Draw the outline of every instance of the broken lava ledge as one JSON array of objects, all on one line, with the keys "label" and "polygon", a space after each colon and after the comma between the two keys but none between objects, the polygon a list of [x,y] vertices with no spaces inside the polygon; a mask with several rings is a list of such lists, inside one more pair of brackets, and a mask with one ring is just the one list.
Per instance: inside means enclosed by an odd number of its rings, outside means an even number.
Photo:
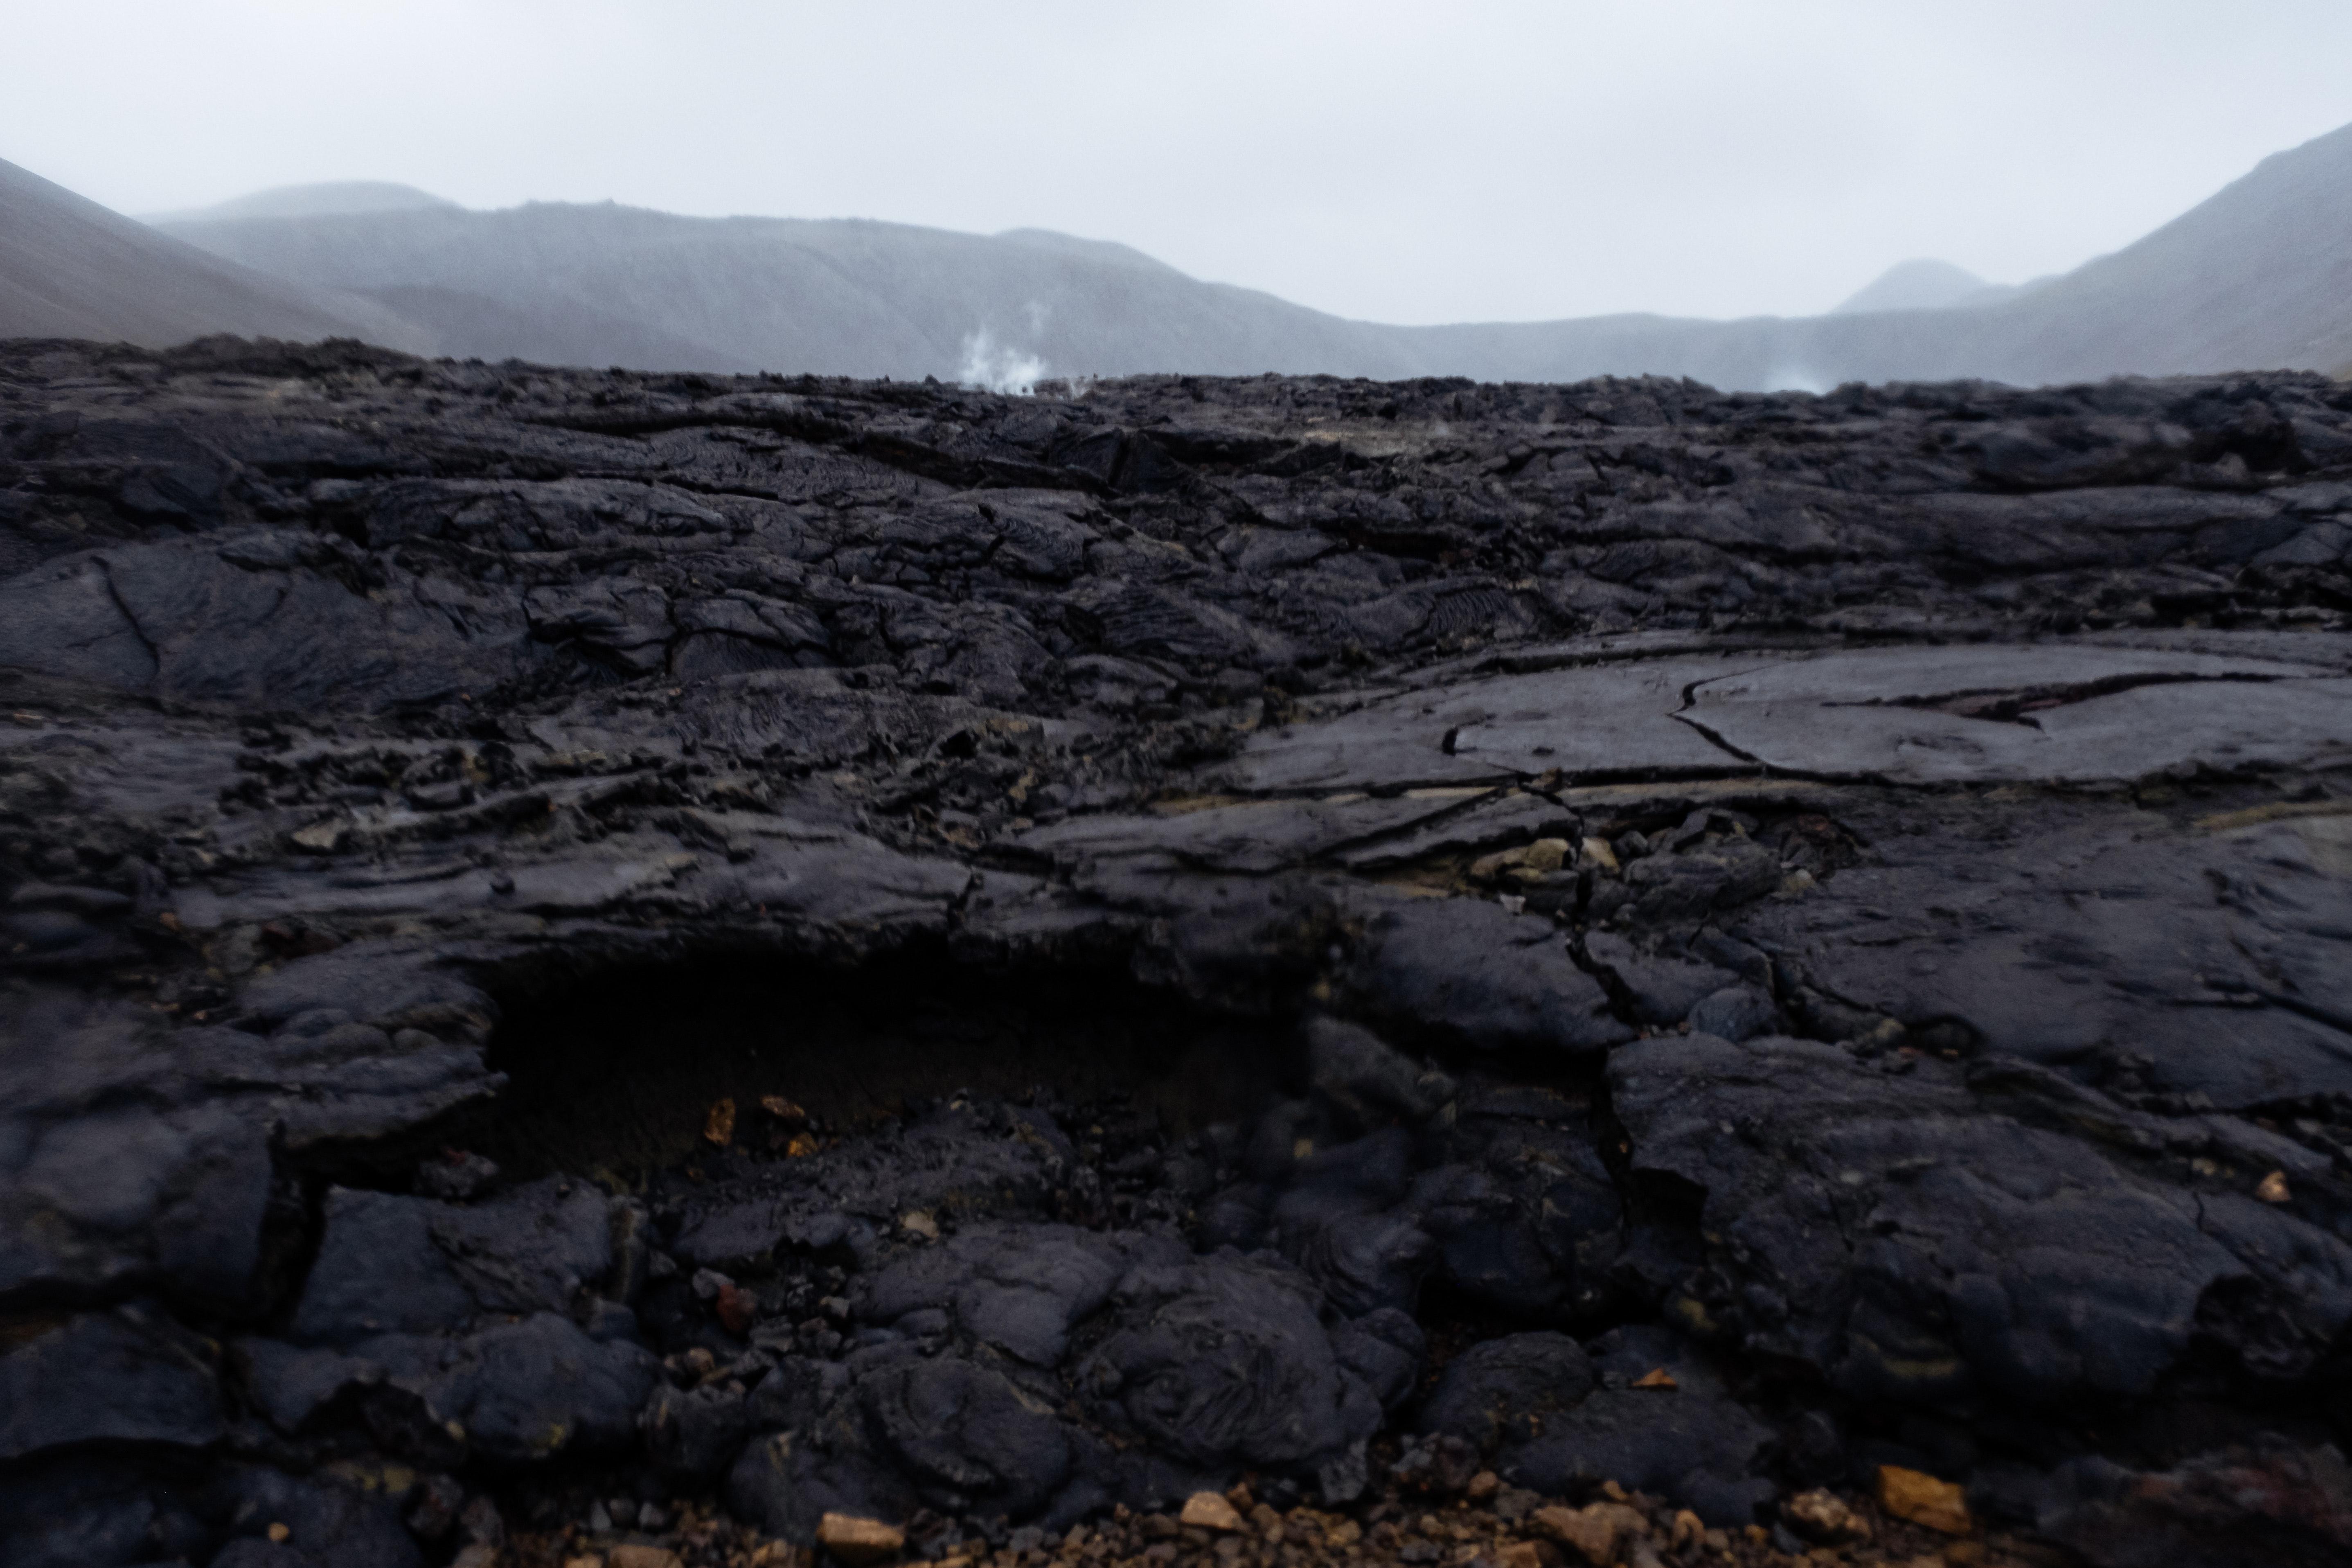
[{"label": "broken lava ledge", "polygon": [[1661,379],[1548,386],[1146,378],[1015,400],[928,385],[581,373],[213,340],[167,353],[37,341],[0,348],[0,1564],[368,1564],[992,1560],[1768,1563],[1809,1549],[1866,1562],[2324,1564],[2352,1555],[2352,389],[2306,375],[1728,396]]}]

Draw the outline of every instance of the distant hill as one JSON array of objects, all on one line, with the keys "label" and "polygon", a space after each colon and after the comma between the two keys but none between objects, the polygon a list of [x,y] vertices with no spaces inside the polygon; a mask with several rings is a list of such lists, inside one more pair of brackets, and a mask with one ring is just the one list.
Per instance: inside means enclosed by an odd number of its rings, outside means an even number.
[{"label": "distant hill", "polygon": [[2009,307],[2013,327],[2002,346],[2016,380],[2070,379],[2108,363],[2149,374],[2197,373],[2247,368],[2329,368],[2352,359],[2352,126],[2272,156],[2209,200],[2124,249],[2084,265]]},{"label": "distant hill", "polygon": [[2352,364],[2352,126],[2270,157],[2219,194],[2129,247],[1983,308],[1886,310],[1711,323],[1633,316],[1527,324],[1416,329],[1426,362],[1492,379],[1559,380],[1638,371],[1688,376],[1722,388],[1756,388],[1970,378],[2037,385],[2130,374],[2158,375],[2266,369],[2336,370]]},{"label": "distant hill", "polygon": [[1852,314],[1892,310],[1948,309],[1990,304],[2015,296],[2018,286],[1992,284],[1950,263],[1933,259],[1916,259],[1898,264],[1832,310],[1831,314]]},{"label": "distant hill", "polygon": [[863,220],[685,217],[614,205],[533,204],[503,211],[421,210],[289,217],[223,217],[168,224],[164,232],[258,270],[373,298],[436,336],[447,352],[573,363],[716,370],[771,369],[904,377],[961,377],[975,361],[1037,361],[1061,373],[1117,374],[1170,369],[1239,374],[1308,366],[1398,377],[1420,367],[1377,328],[1344,321],[1260,293],[1197,281],[1127,247],[1032,230],[986,237]]},{"label": "distant hill", "polygon": [[141,221],[152,225],[258,217],[301,217],[361,213],[429,210],[460,210],[457,204],[407,184],[384,182],[351,181],[275,187],[206,207],[166,213],[139,215]]},{"label": "distant hill", "polygon": [[398,314],[373,301],[335,295],[301,282],[257,272],[159,233],[6,162],[0,162],[0,337],[79,337],[163,347],[206,333],[223,331],[303,340],[333,335],[362,336],[399,347],[423,347],[425,338]]}]

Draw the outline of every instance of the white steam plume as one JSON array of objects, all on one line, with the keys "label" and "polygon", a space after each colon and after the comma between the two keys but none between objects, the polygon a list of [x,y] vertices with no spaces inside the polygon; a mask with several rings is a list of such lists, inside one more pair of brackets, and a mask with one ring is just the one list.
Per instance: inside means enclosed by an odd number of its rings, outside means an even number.
[{"label": "white steam plume", "polygon": [[1041,358],[1009,345],[998,345],[989,329],[982,327],[962,339],[962,362],[959,379],[966,387],[1026,396],[1033,394],[1037,382],[1045,375],[1046,366]]},{"label": "white steam plume", "polygon": [[1798,392],[1819,395],[1831,390],[1826,380],[1810,370],[1791,364],[1776,364],[1767,372],[1763,390],[1768,393]]}]

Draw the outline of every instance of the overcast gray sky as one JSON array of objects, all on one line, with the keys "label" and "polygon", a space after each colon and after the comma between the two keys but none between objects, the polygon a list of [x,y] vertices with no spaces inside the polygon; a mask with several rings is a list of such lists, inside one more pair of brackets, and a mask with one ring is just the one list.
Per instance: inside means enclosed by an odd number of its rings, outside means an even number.
[{"label": "overcast gray sky", "polygon": [[1633,310],[1719,316],[1822,310],[1901,258],[1940,256],[2000,282],[2062,269],[2137,238],[2277,151],[2352,121],[2352,5],[2343,0],[1657,0],[1645,4],[1351,0],[781,4],[737,0],[78,0],[10,5],[0,76],[0,155],[125,212],[193,206],[275,184],[350,178],[403,180],[474,206],[604,198],[687,213],[869,216],[983,232],[1029,225],[1127,242],[1199,277],[1252,286],[1340,314],[1402,322],[1561,317]]}]

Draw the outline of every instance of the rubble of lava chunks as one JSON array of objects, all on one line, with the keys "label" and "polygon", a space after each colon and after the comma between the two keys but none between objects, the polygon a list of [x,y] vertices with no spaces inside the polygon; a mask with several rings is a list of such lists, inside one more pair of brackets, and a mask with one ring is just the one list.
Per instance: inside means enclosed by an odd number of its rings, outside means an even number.
[{"label": "rubble of lava chunks", "polygon": [[1777,1563],[2323,1565],[2352,1555],[2352,388],[2292,374],[2019,390],[1969,383],[1738,396],[1659,378],[1553,386],[1154,377],[1000,396],[938,385],[571,371],[215,339],[165,353],[58,341],[0,343],[0,1568],[677,1568],[1391,1563],[1519,1568]]}]

